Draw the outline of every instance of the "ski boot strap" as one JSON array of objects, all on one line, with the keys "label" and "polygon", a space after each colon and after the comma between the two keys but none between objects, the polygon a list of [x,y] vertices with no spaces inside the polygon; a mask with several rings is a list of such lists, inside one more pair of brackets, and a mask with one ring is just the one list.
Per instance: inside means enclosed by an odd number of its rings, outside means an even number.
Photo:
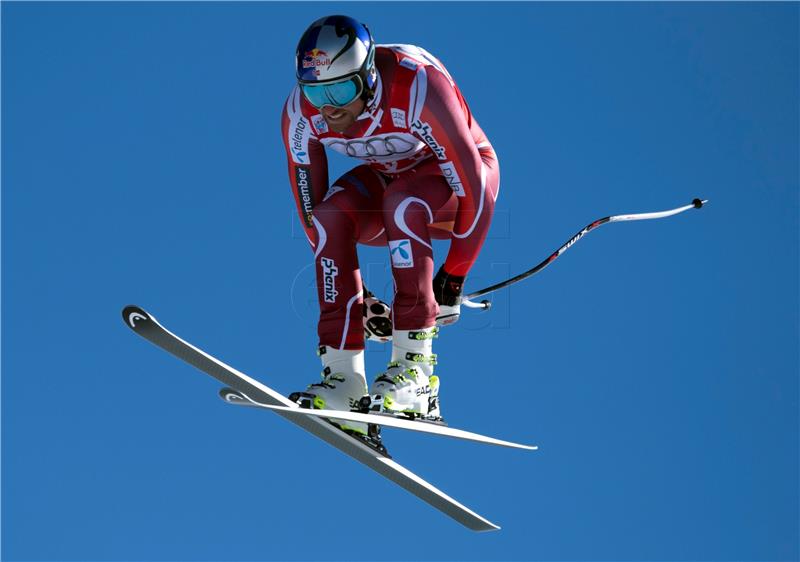
[{"label": "ski boot strap", "polygon": [[418,341],[420,341],[438,338],[439,326],[434,326],[434,327],[421,330],[414,330],[408,331],[408,339]]},{"label": "ski boot strap", "polygon": [[420,363],[427,364],[434,367],[437,363],[437,355],[433,353],[427,356],[421,353],[406,352],[405,357],[406,360],[415,363]]},{"label": "ski boot strap", "polygon": [[401,372],[390,377],[384,374],[376,380],[382,379],[391,382],[399,382],[406,379],[405,375],[407,374],[416,379],[417,372],[414,367],[400,361],[392,361],[387,364],[387,369],[395,368],[399,368]]}]

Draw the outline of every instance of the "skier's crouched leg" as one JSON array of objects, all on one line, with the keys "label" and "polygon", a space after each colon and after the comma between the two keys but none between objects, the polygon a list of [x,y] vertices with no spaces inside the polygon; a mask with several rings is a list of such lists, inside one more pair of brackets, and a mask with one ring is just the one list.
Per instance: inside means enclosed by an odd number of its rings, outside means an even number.
[{"label": "skier's crouched leg", "polygon": [[357,350],[364,348],[364,338],[363,329],[358,322],[351,321],[361,316],[363,299],[355,239],[357,226],[352,219],[352,213],[346,208],[341,208],[329,201],[324,201],[314,211],[314,222],[316,230],[315,262],[317,293],[320,311],[318,330],[320,344],[339,349]]},{"label": "skier's crouched leg", "polygon": [[317,233],[317,251],[329,243],[335,243],[345,241],[355,241],[357,225],[354,219],[355,209],[350,208],[346,197],[339,197],[336,203],[330,200],[322,201],[314,208],[313,217]]},{"label": "skier's crouched leg", "polygon": [[430,205],[412,192],[402,189],[388,191],[383,200],[383,220],[386,231],[392,268],[392,274],[396,285],[393,306],[393,320],[395,329],[409,329],[433,325],[438,311],[431,284],[433,273],[433,254],[428,227],[433,218],[433,212]]}]

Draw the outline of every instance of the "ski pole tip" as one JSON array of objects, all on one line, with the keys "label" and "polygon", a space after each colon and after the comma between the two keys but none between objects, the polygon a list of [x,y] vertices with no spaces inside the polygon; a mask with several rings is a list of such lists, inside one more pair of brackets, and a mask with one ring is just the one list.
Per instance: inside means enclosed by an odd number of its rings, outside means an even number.
[{"label": "ski pole tip", "polygon": [[491,307],[491,302],[488,300],[484,299],[481,303],[483,305],[483,309],[485,310],[489,310]]},{"label": "ski pole tip", "polygon": [[702,200],[698,198],[695,198],[692,202],[695,208],[699,209],[700,208],[706,203],[709,201],[707,199],[703,200]]}]

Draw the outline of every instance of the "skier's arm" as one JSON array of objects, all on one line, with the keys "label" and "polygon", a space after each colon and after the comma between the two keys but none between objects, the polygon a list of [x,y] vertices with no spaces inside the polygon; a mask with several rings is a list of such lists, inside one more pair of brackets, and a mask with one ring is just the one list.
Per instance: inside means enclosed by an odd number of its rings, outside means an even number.
[{"label": "skier's arm", "polygon": [[282,117],[282,136],[287,158],[289,179],[301,224],[313,250],[316,239],[316,230],[313,223],[313,207],[321,201],[328,188],[327,157],[323,146],[314,135],[309,119],[303,116],[300,107],[300,88],[295,88],[285,104]]},{"label": "skier's arm", "polygon": [[426,88],[424,102],[419,118],[412,122],[411,130],[431,147],[439,161],[439,165],[457,195],[458,207],[451,244],[443,269],[450,276],[465,277],[474,263],[485,240],[494,206],[494,199],[486,188],[486,177],[483,163],[470,130],[471,115],[467,104],[443,73],[430,66],[419,71],[417,81],[424,80]]}]

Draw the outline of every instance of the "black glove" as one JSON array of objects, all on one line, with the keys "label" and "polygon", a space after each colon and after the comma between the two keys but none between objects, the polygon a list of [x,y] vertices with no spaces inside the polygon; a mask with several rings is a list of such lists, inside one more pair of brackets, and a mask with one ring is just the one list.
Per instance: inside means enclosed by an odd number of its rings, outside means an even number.
[{"label": "black glove", "polygon": [[465,277],[448,274],[442,265],[433,279],[433,291],[436,302],[441,306],[457,306],[461,304],[462,299],[463,285]]}]

